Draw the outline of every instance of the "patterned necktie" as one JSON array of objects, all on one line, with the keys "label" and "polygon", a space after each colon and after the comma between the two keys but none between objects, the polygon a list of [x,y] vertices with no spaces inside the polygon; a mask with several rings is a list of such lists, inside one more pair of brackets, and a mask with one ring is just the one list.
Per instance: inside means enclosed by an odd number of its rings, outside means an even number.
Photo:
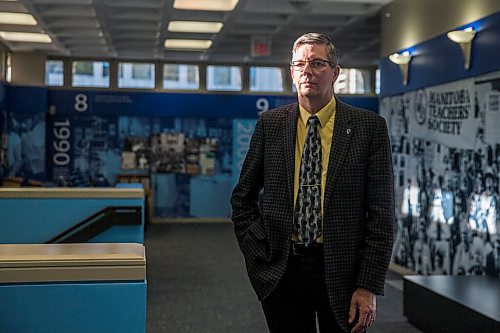
[{"label": "patterned necktie", "polygon": [[321,205],[321,165],[322,161],[321,146],[321,139],[318,130],[319,119],[315,115],[311,115],[308,120],[309,125],[301,159],[301,164],[299,174],[299,186],[295,210],[295,228],[299,241],[308,246],[321,235],[322,226]]}]

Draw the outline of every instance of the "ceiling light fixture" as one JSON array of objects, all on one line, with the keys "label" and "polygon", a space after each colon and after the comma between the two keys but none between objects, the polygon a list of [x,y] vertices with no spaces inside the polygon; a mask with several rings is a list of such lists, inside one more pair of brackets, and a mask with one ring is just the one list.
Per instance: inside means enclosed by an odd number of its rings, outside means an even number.
[{"label": "ceiling light fixture", "polygon": [[412,57],[409,51],[405,51],[401,54],[395,53],[389,56],[389,59],[394,63],[398,65],[401,71],[403,78],[403,84],[407,86],[408,80],[408,75],[409,63]]},{"label": "ceiling light fixture", "polygon": [[462,51],[464,58],[464,67],[467,71],[470,67],[471,49],[472,38],[473,39],[476,33],[471,26],[468,28],[463,30],[459,30],[453,31],[447,33],[448,38],[454,42],[458,43]]},{"label": "ceiling light fixture", "polygon": [[214,22],[192,21],[171,21],[168,25],[167,30],[171,32],[178,32],[201,33],[217,33],[223,28],[223,23],[219,22]]},{"label": "ceiling light fixture", "polygon": [[212,45],[212,41],[210,40],[200,40],[180,39],[167,39],[164,43],[164,47],[168,49],[173,49],[196,50],[202,50],[207,49]]},{"label": "ceiling light fixture", "polygon": [[22,13],[0,12],[0,24],[22,25],[31,25],[29,26],[37,25],[37,22],[33,16],[29,14],[23,13]]},{"label": "ceiling light fixture", "polygon": [[5,40],[9,41],[18,42],[23,42],[46,43],[51,43],[52,41],[50,37],[46,34],[38,33],[13,32],[10,32],[0,31],[0,37]]},{"label": "ceiling light fixture", "polygon": [[174,0],[173,6],[175,9],[192,10],[197,10],[220,11],[232,11],[235,7],[239,0],[212,0],[208,1],[190,0]]}]

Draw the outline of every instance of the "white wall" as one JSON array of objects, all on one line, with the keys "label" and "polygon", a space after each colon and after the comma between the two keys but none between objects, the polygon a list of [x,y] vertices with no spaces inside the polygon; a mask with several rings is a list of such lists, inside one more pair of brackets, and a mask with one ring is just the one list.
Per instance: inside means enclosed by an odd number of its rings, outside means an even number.
[{"label": "white wall", "polygon": [[45,54],[33,52],[17,52],[11,54],[11,58],[12,74],[11,83],[21,85],[40,86],[44,86],[45,62],[46,59]]}]

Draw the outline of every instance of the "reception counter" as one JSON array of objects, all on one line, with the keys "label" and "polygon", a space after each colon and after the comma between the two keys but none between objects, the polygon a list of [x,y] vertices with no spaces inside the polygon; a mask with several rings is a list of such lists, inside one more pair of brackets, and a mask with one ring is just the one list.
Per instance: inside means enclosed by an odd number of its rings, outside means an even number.
[{"label": "reception counter", "polygon": [[37,332],[42,333],[47,332],[145,332],[146,318],[146,259],[143,244],[125,243],[83,243],[80,244],[0,244],[0,332]]}]

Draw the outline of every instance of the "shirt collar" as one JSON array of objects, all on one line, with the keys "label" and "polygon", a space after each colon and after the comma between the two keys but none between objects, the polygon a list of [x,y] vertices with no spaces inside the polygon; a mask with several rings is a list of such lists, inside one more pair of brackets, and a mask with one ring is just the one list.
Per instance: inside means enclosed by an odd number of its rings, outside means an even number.
[{"label": "shirt collar", "polygon": [[[335,112],[336,104],[335,98],[333,96],[330,101],[322,108],[315,114],[318,118],[320,122],[321,127],[324,127],[325,125],[331,117]],[[299,118],[307,128],[307,122],[309,118],[312,114],[311,114],[304,108],[300,105],[299,106],[300,114]]]}]

